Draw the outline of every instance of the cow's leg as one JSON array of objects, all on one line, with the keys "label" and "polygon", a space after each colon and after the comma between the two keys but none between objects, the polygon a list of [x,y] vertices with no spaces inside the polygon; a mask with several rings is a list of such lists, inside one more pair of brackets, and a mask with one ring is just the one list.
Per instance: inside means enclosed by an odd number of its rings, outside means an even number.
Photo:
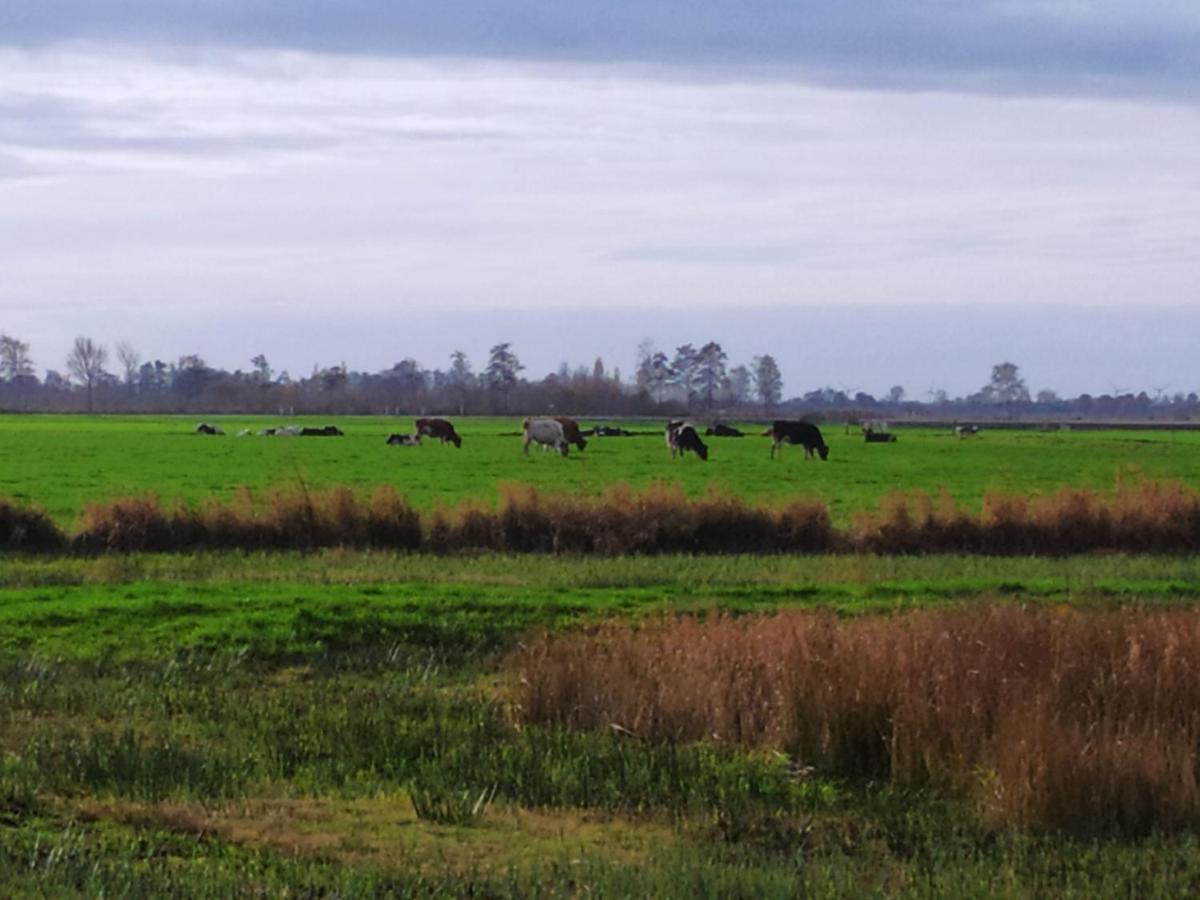
[{"label": "cow's leg", "polygon": [[523,451],[524,455],[528,456],[528,448],[531,441],[530,437],[527,434],[524,439],[523,446]]}]

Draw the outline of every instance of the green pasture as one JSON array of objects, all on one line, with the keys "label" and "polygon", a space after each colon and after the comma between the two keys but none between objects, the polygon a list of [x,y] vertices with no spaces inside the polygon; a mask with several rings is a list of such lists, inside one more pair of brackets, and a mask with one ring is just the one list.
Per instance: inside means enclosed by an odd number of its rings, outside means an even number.
[{"label": "green pasture", "polygon": [[[708,439],[711,454],[707,464],[692,456],[671,460],[657,422],[626,422],[624,427],[649,434],[626,438],[593,438],[585,451],[565,459],[533,449],[527,458],[520,453],[519,419],[456,419],[464,441],[461,449],[430,442],[415,448],[386,446],[388,433],[412,431],[411,418],[351,417],[298,420],[257,417],[207,417],[228,433],[218,438],[194,434],[197,417],[7,415],[0,418],[0,494],[43,507],[63,526],[71,527],[85,504],[153,491],[166,501],[227,497],[241,485],[257,490],[273,487],[347,485],[366,492],[380,483],[390,483],[421,509],[470,499],[493,503],[502,483],[525,483],[549,490],[596,492],[621,481],[639,488],[656,481],[681,484],[690,495],[714,486],[755,502],[814,495],[828,504],[836,521],[845,522],[855,510],[871,507],[889,490],[947,491],[966,506],[977,507],[988,489],[1020,493],[1048,492],[1065,485],[1108,490],[1121,477],[1172,478],[1200,487],[1200,433],[1153,431],[984,431],[974,439],[958,440],[948,430],[895,426],[896,444],[866,444],[858,433],[846,434],[840,425],[823,426],[830,452],[828,462],[804,459],[801,448],[785,447],[782,459],[772,460],[760,425],[743,426],[753,437]],[[347,434],[342,438],[235,437],[237,431],[281,424],[324,424],[337,423]]]},{"label": "green pasture", "polygon": [[617,559],[487,556],[452,560],[418,555],[329,551],[320,553],[158,555],[56,559],[8,557],[0,572],[0,895],[19,897],[541,897],[1188,896],[1200,885],[1196,837],[1173,833],[1131,842],[1021,833],[987,822],[948,796],[796,773],[786,756],[713,743],[657,744],[624,735],[513,725],[500,661],[532,631],[585,628],[604,620],[692,613],[754,614],[797,606],[879,616],[921,606],[994,602],[1075,606],[1193,604],[1200,598],[1200,559],[1180,557],[1009,559],[966,557],[668,557]]}]

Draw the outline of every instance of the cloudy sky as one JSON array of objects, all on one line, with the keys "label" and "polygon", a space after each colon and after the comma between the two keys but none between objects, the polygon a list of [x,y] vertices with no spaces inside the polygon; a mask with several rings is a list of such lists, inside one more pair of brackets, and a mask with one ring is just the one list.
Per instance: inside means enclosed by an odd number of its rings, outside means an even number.
[{"label": "cloudy sky", "polygon": [[510,340],[532,376],[599,357],[628,372],[642,338],[662,348],[719,339],[735,364],[767,352],[779,359],[789,394],[829,385],[881,393],[899,382],[915,397],[939,387],[958,394],[980,388],[995,361],[1016,361],[1035,391],[1200,390],[1195,344],[1200,318],[1200,5],[1182,0],[918,0],[892,5],[849,0],[445,0],[436,4],[386,0],[7,0],[0,8],[0,330],[30,342],[38,368],[61,368],[73,336],[130,341],[148,358],[198,353],[217,366],[246,369],[257,352],[296,375],[322,364],[377,370],[409,356],[437,368],[459,347],[480,367],[491,344]]}]

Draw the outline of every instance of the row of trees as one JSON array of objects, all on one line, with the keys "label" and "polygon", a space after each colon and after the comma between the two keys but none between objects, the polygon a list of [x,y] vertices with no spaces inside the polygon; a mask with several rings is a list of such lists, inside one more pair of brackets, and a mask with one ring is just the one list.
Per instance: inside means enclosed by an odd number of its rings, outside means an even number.
[{"label": "row of trees", "polygon": [[563,365],[540,379],[530,379],[510,342],[496,344],[478,373],[465,351],[453,351],[445,368],[426,369],[413,358],[404,358],[386,370],[370,373],[350,370],[345,364],[314,368],[308,377],[293,378],[287,371],[276,372],[264,354],[251,358],[248,369],[231,372],[210,366],[196,353],[172,361],[146,360],[129,342],[118,342],[112,350],[88,337],[77,337],[60,371],[49,369],[38,379],[28,343],[0,333],[0,409],[174,412],[507,414],[537,412],[589,415],[768,415],[772,413],[879,416],[994,416],[998,414],[1147,418],[1158,415],[1180,417],[1200,414],[1200,400],[1195,393],[1170,395],[1122,392],[1065,399],[1046,389],[1032,396],[1016,365],[1008,361],[994,366],[989,381],[978,391],[956,399],[932,387],[923,399],[909,398],[903,386],[895,385],[883,397],[827,386],[784,401],[781,371],[768,353],[732,367],[720,343],[684,344],[668,354],[648,339],[639,344],[635,374],[629,382],[597,358],[590,367]]},{"label": "row of trees", "polygon": [[669,357],[647,340],[640,346],[637,376],[632,384],[625,383],[618,369],[609,373],[599,357],[590,368],[563,363],[557,371],[535,381],[523,376],[524,366],[508,341],[491,347],[484,369],[476,373],[466,352],[454,350],[445,369],[428,369],[409,357],[378,373],[356,372],[344,365],[315,367],[308,377],[294,378],[286,371],[276,372],[264,354],[251,358],[249,369],[230,372],[209,366],[199,354],[188,354],[175,361],[145,360],[129,342],[118,342],[111,357],[108,348],[88,337],[77,337],[65,361],[64,373],[50,368],[39,381],[27,342],[0,334],[0,406],[12,409],[135,411],[362,412],[392,411],[503,414],[519,411],[572,411],[601,415],[652,415],[758,404],[768,411],[781,401],[782,381],[777,364],[769,354],[755,358],[751,367],[740,365],[727,370],[727,355],[717,342],[706,343],[698,350],[686,344]]}]

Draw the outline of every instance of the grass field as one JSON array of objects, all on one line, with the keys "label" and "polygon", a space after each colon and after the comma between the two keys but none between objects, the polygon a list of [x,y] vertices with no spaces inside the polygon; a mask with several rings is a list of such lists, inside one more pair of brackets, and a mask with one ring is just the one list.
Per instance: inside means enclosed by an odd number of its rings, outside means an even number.
[{"label": "grass field", "polygon": [[[1000,816],[980,801],[996,776],[977,761],[964,784],[899,782],[882,769],[855,774],[766,741],[663,739],[604,720],[599,728],[534,720],[522,706],[521,649],[567,639],[561,664],[591,662],[606,635],[670,630],[684,618],[734,615],[770,637],[776,611],[825,611],[822,628],[866,623],[865,633],[900,634],[917,615],[993,616],[1013,628],[1095,622],[1121,665],[1171,664],[1184,712],[1174,722],[1191,728],[1192,661],[1171,656],[1200,626],[1178,623],[1157,650],[1148,614],[1188,623],[1200,600],[1200,558],[1189,556],[1008,557],[839,555],[592,557],[481,554],[450,557],[342,550],[318,552],[0,556],[0,894],[7,896],[605,897],[1186,896],[1200,892],[1200,859],[1188,791],[1172,792],[1176,818],[1158,816],[1155,782],[1116,784],[1142,814],[1136,835],[1117,824],[1096,836]],[[221,418],[226,438],[196,437],[193,419],[11,416],[0,419],[0,493],[42,505],[69,528],[85,503],[152,491],[165,498],[230,497],[237,487],[393,484],[419,506],[495,497],[502,482],[525,482],[551,489],[597,491],[615,482],[677,481],[695,495],[712,482],[748,499],[815,494],[844,519],[895,489],[949,490],[966,505],[978,505],[985,489],[1047,493],[1064,484],[1105,489],[1132,473],[1200,485],[1199,435],[1156,432],[992,432],[963,443],[944,433],[900,428],[894,445],[867,445],[831,426],[829,462],[806,462],[796,449],[771,462],[766,438],[713,440],[711,461],[670,460],[660,435],[595,441],[583,454],[521,456],[516,420],[464,420],[464,447],[387,448],[386,433],[411,430],[409,420],[345,419],[342,439],[236,438],[231,433],[275,422]],[[740,658],[715,644],[698,654],[720,683],[713,698],[760,687]],[[662,701],[670,695],[635,672],[637,653],[657,664],[666,657],[616,645],[621,674]],[[964,683],[990,640],[985,634],[961,641]],[[1120,687],[1126,679],[1098,669],[1084,683]],[[1093,698],[1072,707],[1075,715],[1120,704]],[[1005,656],[991,653],[992,671],[1005,680]],[[723,712],[754,717],[754,702]],[[684,686],[708,684],[679,671]],[[1128,620],[1132,638],[1111,630]]]},{"label": "grass field", "polygon": [[1120,477],[1174,478],[1200,488],[1200,432],[1113,431],[1079,432],[985,431],[975,439],[960,441],[947,431],[897,427],[895,444],[869,444],[833,425],[823,429],[832,452],[827,462],[805,461],[799,448],[784,448],[784,459],[771,461],[767,438],[710,439],[710,460],[670,459],[657,423],[628,423],[630,428],[654,432],[644,437],[593,439],[587,450],[564,459],[532,450],[528,459],[520,453],[519,419],[465,419],[458,422],[465,441],[461,449],[429,443],[417,448],[388,447],[383,441],[391,431],[412,431],[411,419],[366,418],[331,419],[347,432],[344,438],[313,439],[234,437],[235,432],[279,423],[276,419],[216,418],[228,436],[209,437],[193,434],[196,418],[35,416],[0,416],[0,495],[41,506],[64,527],[72,526],[85,504],[154,491],[165,501],[231,495],[236,487],[347,485],[365,491],[381,483],[391,483],[419,509],[469,498],[493,502],[502,483],[529,483],[541,488],[593,492],[620,481],[640,488],[657,480],[680,484],[693,496],[713,484],[749,500],[814,496],[827,503],[835,522],[844,522],[854,511],[874,506],[890,489],[947,491],[968,508],[977,508],[986,489],[1020,493],[1047,492],[1064,485],[1109,490]]}]

